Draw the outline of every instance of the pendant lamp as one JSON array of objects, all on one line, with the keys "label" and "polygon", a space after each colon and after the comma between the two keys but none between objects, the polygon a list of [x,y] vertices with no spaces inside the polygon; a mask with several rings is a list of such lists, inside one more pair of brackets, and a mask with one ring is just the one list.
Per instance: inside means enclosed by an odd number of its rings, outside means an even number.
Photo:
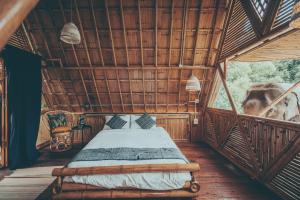
[{"label": "pendant lamp", "polygon": [[72,21],[72,11],[73,9],[72,4],[72,0],[71,1],[71,22],[65,24],[62,29],[60,36],[60,40],[66,43],[71,44],[79,44],[81,42],[81,38],[80,33],[78,28]]},{"label": "pendant lamp", "polygon": [[200,91],[201,89],[201,85],[199,80],[196,76],[192,74],[188,80],[187,81],[186,86],[186,90],[189,91]]}]

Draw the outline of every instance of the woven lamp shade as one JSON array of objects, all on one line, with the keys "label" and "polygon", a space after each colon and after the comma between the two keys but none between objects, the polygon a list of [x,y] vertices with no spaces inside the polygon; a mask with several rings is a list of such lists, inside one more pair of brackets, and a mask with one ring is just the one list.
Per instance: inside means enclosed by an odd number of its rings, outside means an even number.
[{"label": "woven lamp shade", "polygon": [[79,44],[81,42],[81,38],[80,33],[76,25],[72,22],[65,24],[62,29],[60,36],[60,40],[61,40],[66,43],[71,44]]},{"label": "woven lamp shade", "polygon": [[186,90],[189,91],[199,91],[201,90],[201,86],[200,82],[198,78],[192,74],[188,80],[187,81],[186,86]]},{"label": "woven lamp shade", "polygon": [[295,0],[295,4],[294,5],[292,18],[290,23],[290,27],[295,28],[300,28],[300,0]]}]

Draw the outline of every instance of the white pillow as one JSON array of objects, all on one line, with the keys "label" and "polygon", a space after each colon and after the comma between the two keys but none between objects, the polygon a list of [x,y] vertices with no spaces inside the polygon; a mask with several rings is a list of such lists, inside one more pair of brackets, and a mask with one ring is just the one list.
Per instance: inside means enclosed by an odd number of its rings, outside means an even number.
[{"label": "white pillow", "polygon": [[[129,129],[130,127],[130,115],[119,115],[121,118],[122,119],[126,121],[127,123],[121,128],[124,129]],[[105,123],[103,130],[111,130],[111,128],[107,125],[106,124],[114,115],[108,115],[106,116],[105,117]]]},{"label": "white pillow", "polygon": [[[139,119],[142,115],[131,115],[131,119],[130,128],[133,129],[142,129],[137,123],[135,120]],[[156,116],[151,116],[151,118],[155,121],[155,125],[150,129],[157,127],[156,124]]]}]

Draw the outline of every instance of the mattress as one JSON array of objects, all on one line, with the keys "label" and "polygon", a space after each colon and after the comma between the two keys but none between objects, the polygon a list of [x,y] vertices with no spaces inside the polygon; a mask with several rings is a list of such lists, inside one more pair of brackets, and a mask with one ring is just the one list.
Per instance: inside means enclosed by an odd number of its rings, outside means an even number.
[{"label": "mattress", "polygon": [[[188,172],[153,172],[149,173],[141,173],[119,174],[76,176],[66,177],[64,181],[93,185],[109,189],[124,187],[153,190],[173,190],[182,188],[186,182],[191,180],[191,174]],[[103,130],[96,135],[83,149],[112,148],[128,147],[131,148],[178,148],[164,128],[158,127],[150,129],[123,129]],[[78,167],[108,166],[125,165],[154,164],[163,164],[172,163],[185,164],[187,161],[180,159],[153,159],[149,160],[111,160],[89,161],[80,161],[70,162],[68,166],[69,168]]]}]

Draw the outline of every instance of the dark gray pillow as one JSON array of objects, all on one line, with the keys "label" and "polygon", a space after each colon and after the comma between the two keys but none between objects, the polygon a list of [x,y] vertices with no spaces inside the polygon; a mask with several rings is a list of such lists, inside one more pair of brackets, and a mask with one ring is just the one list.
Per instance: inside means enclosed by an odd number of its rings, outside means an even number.
[{"label": "dark gray pillow", "polygon": [[140,118],[139,118],[136,120],[135,120],[138,125],[143,129],[149,129],[153,127],[156,123],[151,117],[148,113],[143,114]]},{"label": "dark gray pillow", "polygon": [[121,116],[115,115],[105,124],[108,126],[112,129],[120,129],[128,122],[124,120],[120,117]]}]

